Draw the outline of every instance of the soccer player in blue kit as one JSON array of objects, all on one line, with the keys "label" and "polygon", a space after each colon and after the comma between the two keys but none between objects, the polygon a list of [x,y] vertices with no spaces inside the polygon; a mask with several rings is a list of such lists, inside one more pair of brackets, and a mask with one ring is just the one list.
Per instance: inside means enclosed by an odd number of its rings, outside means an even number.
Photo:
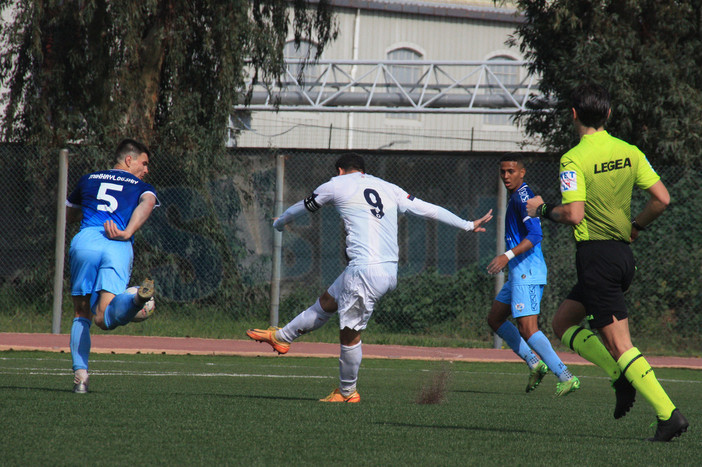
[{"label": "soccer player in blue kit", "polygon": [[[526,172],[525,164],[518,154],[509,154],[500,159],[500,176],[510,195],[505,218],[505,236],[507,251],[492,260],[487,269],[490,274],[497,274],[509,265],[508,280],[496,297],[487,318],[488,324],[531,369],[526,389],[527,393],[535,389],[550,369],[559,380],[556,391],[556,396],[564,396],[578,389],[580,385],[578,378],[572,374],[554,351],[548,339],[538,327],[538,318],[543,290],[547,280],[547,269],[541,248],[542,233],[540,219],[529,217],[526,211],[526,202],[535,195],[523,180]],[[508,320],[510,314],[517,321],[517,327]]]},{"label": "soccer player in blue kit", "polygon": [[149,151],[146,146],[134,140],[124,139],[115,150],[115,164],[113,169],[96,172],[82,176],[73,192],[67,198],[67,222],[81,221],[80,231],[73,237],[69,252],[71,276],[71,291],[73,298],[75,314],[70,335],[70,348],[73,362],[74,382],[73,393],[88,393],[88,361],[91,345],[89,328],[93,319],[99,328],[109,330],[130,323],[154,293],[154,282],[145,278],[136,294],[126,292],[131,273],[133,257],[132,243],[134,234],[149,217],[158,201],[154,187],[142,180],[148,172]]}]

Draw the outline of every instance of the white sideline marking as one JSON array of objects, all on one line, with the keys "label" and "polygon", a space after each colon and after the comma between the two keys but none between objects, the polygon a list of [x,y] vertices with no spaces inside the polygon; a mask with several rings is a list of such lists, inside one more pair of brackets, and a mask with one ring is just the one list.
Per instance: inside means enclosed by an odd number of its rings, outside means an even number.
[{"label": "white sideline marking", "polygon": [[[205,377],[254,377],[269,378],[316,379],[337,378],[330,376],[290,375],[232,373],[206,373],[194,372],[186,373],[175,371],[170,372],[123,370],[90,370],[90,374],[110,376],[182,376]],[[0,368],[0,374],[22,374],[52,376],[59,375],[73,375],[72,371],[65,368]],[[184,365],[184,362],[162,362],[132,361],[116,359],[102,359],[96,358],[93,362],[125,364],[173,365]],[[489,375],[523,376],[525,373],[473,371],[448,369],[449,372],[466,374]],[[0,357],[0,361],[50,361],[65,365],[64,361],[50,358],[28,357]],[[407,369],[378,367],[376,368],[364,368],[364,371],[387,371],[434,372],[436,369]],[[701,384],[702,381],[661,378],[657,378],[660,382],[675,383],[690,383]],[[579,379],[608,380],[608,376],[579,376]],[[308,369],[312,368],[321,369],[325,367],[311,367],[300,365],[290,365],[285,368]],[[232,366],[237,364],[226,364],[206,362],[201,365],[210,366]],[[274,365],[266,364],[259,366],[265,368],[280,368]]]},{"label": "white sideline marking", "polygon": [[[334,378],[331,376],[291,375],[254,374],[238,373],[188,373],[175,371],[171,372],[141,371],[119,370],[91,370],[90,375],[111,376],[146,376],[159,377],[174,376],[197,377],[250,377],[273,378],[308,379],[325,379]],[[16,369],[0,369],[0,374],[17,375],[63,376],[73,374],[73,372],[62,369],[30,368],[18,368]]]},{"label": "white sideline marking", "polygon": [[[140,365],[148,365],[157,366],[168,365],[172,366],[191,365],[190,363],[182,362],[150,361],[128,360],[100,358],[100,354],[93,356],[91,355],[90,361],[94,364],[112,363],[117,364]],[[35,357],[0,357],[0,361],[50,361],[55,362],[62,367],[66,365],[66,361],[70,362],[70,358],[64,359],[41,358]],[[305,369],[312,368],[338,368],[337,359],[334,364],[327,367],[323,366],[287,365],[284,368],[301,368]],[[237,363],[222,363],[204,362],[202,366],[237,366]],[[280,365],[260,364],[256,367],[263,368],[280,368]]]},{"label": "white sideline marking", "polygon": [[[337,377],[335,376],[291,375],[257,374],[239,373],[226,373],[222,372],[214,373],[186,372],[173,371],[169,372],[122,370],[90,370],[90,375],[111,376],[141,376],[164,377],[173,376],[196,377],[242,377],[305,379],[332,379]],[[72,371],[61,368],[54,369],[40,368],[0,368],[0,374],[17,375],[58,376],[73,375]],[[459,373],[490,375],[500,374],[510,376],[523,376],[523,373],[491,372],[481,372],[459,371]],[[691,383],[700,384],[702,381],[658,378],[658,381],[672,383]],[[580,376],[581,379],[610,379],[605,376]],[[420,370],[422,372],[431,370]]]}]

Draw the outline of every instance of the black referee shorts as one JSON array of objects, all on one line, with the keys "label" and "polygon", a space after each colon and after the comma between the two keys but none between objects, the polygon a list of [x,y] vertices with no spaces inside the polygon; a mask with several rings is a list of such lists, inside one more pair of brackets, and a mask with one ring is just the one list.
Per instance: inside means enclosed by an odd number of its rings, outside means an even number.
[{"label": "black referee shorts", "polygon": [[613,316],[620,320],[628,317],[624,294],[628,289],[633,279],[635,271],[635,264],[633,254],[628,244],[624,242],[611,240],[581,242],[577,243],[576,264],[578,281],[566,298],[582,303],[585,306],[591,328],[599,329],[613,322]]}]

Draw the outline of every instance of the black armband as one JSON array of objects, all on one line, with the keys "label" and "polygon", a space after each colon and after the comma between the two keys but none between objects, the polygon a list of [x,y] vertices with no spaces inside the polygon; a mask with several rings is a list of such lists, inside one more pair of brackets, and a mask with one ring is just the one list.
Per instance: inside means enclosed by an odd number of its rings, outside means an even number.
[{"label": "black armband", "polygon": [[312,194],[312,195],[304,199],[304,205],[306,209],[310,212],[314,212],[321,208],[321,206],[317,203],[315,199],[317,196],[316,192]]},{"label": "black armband", "polygon": [[633,227],[640,231],[646,230],[645,229],[645,228],[639,224],[636,220],[637,219],[633,219],[631,223]]},{"label": "black armband", "polygon": [[537,214],[538,212],[539,216],[550,220],[554,220],[550,217],[552,211],[555,207],[555,206],[545,203],[544,203],[537,208]]}]

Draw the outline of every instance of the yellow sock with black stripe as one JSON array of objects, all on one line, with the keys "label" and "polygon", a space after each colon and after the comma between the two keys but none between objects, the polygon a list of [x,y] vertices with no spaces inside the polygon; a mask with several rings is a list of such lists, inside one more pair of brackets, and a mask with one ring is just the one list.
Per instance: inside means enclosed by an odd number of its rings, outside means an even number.
[{"label": "yellow sock with black stripe", "polygon": [[653,370],[647,361],[635,346],[621,355],[617,363],[622,372],[640,394],[652,405],[656,412],[659,419],[664,420],[669,419],[675,407],[669,397],[656,378]]},{"label": "yellow sock with black stripe", "polygon": [[561,339],[562,343],[576,352],[585,359],[605,370],[613,381],[617,380],[621,374],[620,368],[617,363],[596,335],[592,332],[580,326],[573,326],[566,330]]}]

